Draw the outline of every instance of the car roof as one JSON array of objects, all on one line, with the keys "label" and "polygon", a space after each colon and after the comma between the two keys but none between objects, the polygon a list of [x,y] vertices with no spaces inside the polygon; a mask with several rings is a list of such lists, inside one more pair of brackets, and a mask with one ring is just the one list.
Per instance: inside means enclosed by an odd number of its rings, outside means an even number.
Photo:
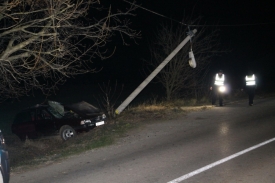
[{"label": "car roof", "polygon": [[47,105],[43,105],[45,104],[41,105],[43,104],[38,104],[22,109],[20,112],[32,110],[41,108],[45,108],[49,106]]}]

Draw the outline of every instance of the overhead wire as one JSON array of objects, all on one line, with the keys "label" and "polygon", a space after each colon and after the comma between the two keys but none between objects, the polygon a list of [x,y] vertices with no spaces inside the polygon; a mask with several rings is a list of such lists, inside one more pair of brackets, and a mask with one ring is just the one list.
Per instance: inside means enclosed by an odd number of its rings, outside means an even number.
[{"label": "overhead wire", "polygon": [[136,4],[129,2],[125,0],[122,0],[130,4],[142,9],[157,15],[162,17],[167,18],[178,23],[183,24],[181,25],[186,25],[186,26],[188,25],[177,20],[173,19],[161,14],[151,10],[145,8]]},{"label": "overhead wire", "polygon": [[186,24],[175,19],[167,17],[167,16],[161,14],[156,12],[143,7],[134,3],[132,3],[126,0],[123,0],[123,1],[135,6],[142,9],[157,15],[170,20],[186,26],[195,27],[193,26],[200,27],[212,26],[219,27],[234,27],[247,26],[251,26],[266,25],[275,24],[275,22],[271,22],[257,23],[251,23],[235,24],[227,24],[215,25],[209,24],[207,25],[203,24],[205,25],[191,24]]}]

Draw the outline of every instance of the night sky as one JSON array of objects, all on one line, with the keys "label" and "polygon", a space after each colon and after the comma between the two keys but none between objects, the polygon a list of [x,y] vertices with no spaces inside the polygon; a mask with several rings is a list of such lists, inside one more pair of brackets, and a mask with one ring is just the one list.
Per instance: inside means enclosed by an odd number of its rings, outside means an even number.
[{"label": "night sky", "polygon": [[[136,40],[138,44],[128,40],[129,46],[122,45],[121,41],[114,39],[110,47],[112,50],[116,45],[116,51],[112,58],[102,61],[95,62],[98,69],[102,67],[102,71],[96,74],[87,74],[68,81],[68,85],[86,85],[111,82],[116,81],[121,84],[124,84],[124,90],[128,91],[127,96],[149,75],[144,73],[145,64],[143,60],[150,60],[149,45],[156,32],[156,30],[161,23],[171,22],[171,19],[181,21],[185,16],[202,17],[203,22],[210,27],[214,24],[220,30],[221,46],[231,51],[213,58],[210,69],[209,79],[221,68],[230,80],[233,89],[241,88],[245,75],[248,70],[252,70],[258,77],[258,86],[263,90],[275,90],[274,85],[275,75],[273,75],[275,67],[275,44],[275,22],[274,7],[272,1],[262,0],[263,1],[249,0],[244,0],[240,1],[234,0],[227,1],[209,0],[196,0],[192,1],[188,0],[137,0],[137,4],[151,11],[158,13],[168,18],[162,17],[140,8],[135,11],[136,17],[131,19],[133,28],[140,30],[142,34],[142,38]],[[101,3],[111,3],[113,8],[123,8],[130,5],[122,0],[107,0]],[[66,85],[64,90],[61,85],[60,92],[67,91]],[[200,31],[200,27],[193,27]],[[197,68],[201,64],[197,61]],[[151,82],[146,88],[151,87]]]},{"label": "night sky", "polygon": [[[136,17],[132,19],[133,25],[136,29],[140,30],[142,34],[142,39],[137,40],[138,45],[130,41],[130,46],[123,46],[118,42],[117,50],[113,58],[103,61],[103,71],[96,76],[106,79],[117,79],[123,82],[142,82],[145,77],[143,73],[144,64],[143,59],[150,60],[149,44],[156,31],[157,27],[162,23],[171,21],[169,18],[180,21],[186,16],[191,16],[195,18],[200,16],[207,26],[217,25],[217,29],[220,29],[221,45],[230,51],[215,58],[211,61],[211,73],[213,74],[221,69],[230,77],[231,81],[239,84],[249,69],[256,73],[262,86],[270,85],[275,78],[272,74],[275,67],[274,61],[275,57],[275,48],[274,44],[275,38],[275,7],[271,1],[264,0],[262,1],[245,0],[239,1],[235,0],[227,1],[207,0],[209,1],[201,0],[194,1],[186,0],[160,0],[156,1],[142,0],[137,0],[137,4],[149,10],[149,11],[140,8],[136,10]],[[127,2],[115,0],[110,2],[119,6],[129,6]],[[167,17],[167,18],[162,17],[150,12],[153,11]],[[194,27],[199,31],[201,27]],[[199,61],[196,66],[199,67]]]}]

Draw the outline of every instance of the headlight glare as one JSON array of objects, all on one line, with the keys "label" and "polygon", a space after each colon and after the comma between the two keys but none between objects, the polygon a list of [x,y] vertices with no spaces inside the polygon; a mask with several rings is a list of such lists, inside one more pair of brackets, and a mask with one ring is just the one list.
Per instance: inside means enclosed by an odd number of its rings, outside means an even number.
[{"label": "headlight glare", "polygon": [[220,92],[225,92],[226,91],[226,87],[224,86],[220,86],[219,89]]}]

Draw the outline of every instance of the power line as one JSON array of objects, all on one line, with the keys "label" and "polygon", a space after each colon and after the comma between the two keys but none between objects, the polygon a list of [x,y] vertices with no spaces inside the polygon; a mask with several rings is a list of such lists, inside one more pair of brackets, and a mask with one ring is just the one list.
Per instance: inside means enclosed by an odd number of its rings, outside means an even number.
[{"label": "power line", "polygon": [[137,7],[152,13],[162,17],[165,18],[169,19],[170,20],[174,21],[183,25],[189,26],[188,25],[181,22],[177,20],[170,18],[159,13],[153,11],[145,8],[141,6],[135,4],[127,1],[125,0],[124,1],[126,2]]},{"label": "power line", "polygon": [[253,26],[266,25],[275,24],[275,22],[256,23],[252,23],[236,24],[230,24],[214,25],[210,25],[212,24],[206,25],[190,24],[186,24],[175,19],[170,18],[166,16],[156,12],[148,9],[136,4],[130,2],[125,0],[123,0],[123,1],[135,6],[151,13],[155,14],[159,16],[170,20],[186,26],[195,27],[203,27],[207,26],[211,27],[209,26],[222,27],[234,27],[249,26]]}]

